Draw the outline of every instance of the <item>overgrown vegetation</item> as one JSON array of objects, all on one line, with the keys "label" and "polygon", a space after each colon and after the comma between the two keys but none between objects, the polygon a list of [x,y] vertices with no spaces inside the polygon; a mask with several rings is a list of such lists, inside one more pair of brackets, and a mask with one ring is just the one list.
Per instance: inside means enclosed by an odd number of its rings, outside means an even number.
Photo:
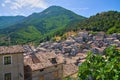
[{"label": "overgrown vegetation", "polygon": [[54,41],[66,40],[68,38],[66,37],[72,36],[76,36],[77,34],[77,32],[71,31],[67,32],[65,32],[61,35],[56,36],[51,39]]},{"label": "overgrown vegetation", "polygon": [[87,57],[85,62],[83,62],[81,66],[79,68],[79,73],[78,77],[79,79],[77,80],[119,80],[120,78],[120,50],[116,49],[116,48],[115,46],[111,46],[107,48],[106,48],[104,52],[104,55],[96,54],[94,54],[90,52]]}]

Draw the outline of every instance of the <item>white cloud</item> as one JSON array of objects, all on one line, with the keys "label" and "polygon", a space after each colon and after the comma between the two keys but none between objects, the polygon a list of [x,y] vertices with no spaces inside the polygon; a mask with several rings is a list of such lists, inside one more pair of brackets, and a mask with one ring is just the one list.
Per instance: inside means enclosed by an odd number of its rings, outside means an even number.
[{"label": "white cloud", "polygon": [[5,3],[11,3],[11,0],[5,0]]},{"label": "white cloud", "polygon": [[47,8],[48,6],[47,1],[43,0],[4,0],[4,2],[0,3],[0,4],[4,9],[4,14],[6,15],[10,14],[8,15],[25,15],[25,16],[30,14],[36,11],[40,12],[41,10]]},{"label": "white cloud", "polygon": [[23,7],[20,3],[16,2],[10,3],[13,4],[9,7],[12,9],[19,9]]},{"label": "white cloud", "polygon": [[15,10],[20,9],[24,7],[35,8],[40,8],[44,9],[47,8],[47,3],[43,0],[13,0],[15,1],[11,2],[11,4],[10,8],[13,9],[17,9]]},{"label": "white cloud", "polygon": [[7,6],[3,3],[0,5],[3,7]]}]

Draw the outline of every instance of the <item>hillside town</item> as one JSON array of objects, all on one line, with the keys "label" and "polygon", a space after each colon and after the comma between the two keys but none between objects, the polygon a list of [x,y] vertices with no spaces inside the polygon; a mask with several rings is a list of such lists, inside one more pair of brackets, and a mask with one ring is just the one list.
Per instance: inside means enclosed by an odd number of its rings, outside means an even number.
[{"label": "hillside town", "polygon": [[112,46],[120,47],[120,34],[116,34],[116,33],[110,35],[103,33],[105,32],[100,32],[93,34],[89,32],[85,31],[81,31],[83,32],[78,32],[78,34],[74,36],[74,35],[69,36],[66,40],[62,41],[54,42],[45,42],[40,44],[36,49],[36,50],[41,51],[55,51],[56,54],[59,54],[60,53],[65,56],[73,56],[71,57],[78,55],[80,53],[85,54],[90,51],[91,51],[96,54],[96,53],[100,54],[104,54],[103,52],[106,47],[110,46],[114,45]]},{"label": "hillside town", "polygon": [[78,70],[78,66],[79,66],[85,61],[87,53],[91,51],[92,52],[95,54],[99,54],[104,55],[104,50],[109,46],[115,46],[118,48],[120,48],[120,34],[116,34],[116,33],[110,35],[106,34],[103,32],[99,32],[95,34],[85,31],[79,31],[77,35],[73,36],[74,35],[69,36],[66,40],[57,41],[55,42],[49,41],[51,42],[46,42],[40,43],[40,45],[36,47],[28,45],[18,46],[20,45],[14,46],[7,46],[9,47],[1,46],[0,49],[0,77],[1,75],[0,80],[8,80],[6,79],[11,80],[12,77],[12,80],[47,80],[62,80],[67,77],[71,76],[77,76]]}]

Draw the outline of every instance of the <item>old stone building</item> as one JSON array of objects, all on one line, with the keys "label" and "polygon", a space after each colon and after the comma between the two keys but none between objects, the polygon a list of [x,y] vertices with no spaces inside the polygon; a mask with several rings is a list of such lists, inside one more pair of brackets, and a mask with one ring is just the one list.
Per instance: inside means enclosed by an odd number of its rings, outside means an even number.
[{"label": "old stone building", "polygon": [[28,55],[24,57],[24,61],[25,69],[24,67],[25,75],[25,80],[62,80],[63,76],[63,60],[64,60],[62,56],[58,54],[57,56],[54,52],[43,52],[45,53],[41,52],[37,52],[39,53],[33,53],[35,54]]},{"label": "old stone building", "polygon": [[64,72],[63,70],[63,76],[64,78],[69,77],[73,75],[78,73],[78,66],[77,66],[73,63],[68,63],[70,64],[64,64],[63,67]]},{"label": "old stone building", "polygon": [[64,54],[58,53],[56,55],[55,51],[45,50],[42,49],[42,50],[33,49],[29,46],[21,46],[15,45],[17,46],[11,46],[7,47],[3,46],[0,47],[0,80],[62,80],[67,77],[75,75],[77,76],[78,68],[78,63],[81,63],[81,59],[84,58],[85,58],[86,55],[81,53],[79,53],[74,56],[65,56]]},{"label": "old stone building", "polygon": [[24,80],[24,66],[23,59],[24,57],[23,56],[24,50],[22,46],[17,46],[19,45],[15,46],[11,46],[7,47],[3,46],[0,47],[0,80]]}]

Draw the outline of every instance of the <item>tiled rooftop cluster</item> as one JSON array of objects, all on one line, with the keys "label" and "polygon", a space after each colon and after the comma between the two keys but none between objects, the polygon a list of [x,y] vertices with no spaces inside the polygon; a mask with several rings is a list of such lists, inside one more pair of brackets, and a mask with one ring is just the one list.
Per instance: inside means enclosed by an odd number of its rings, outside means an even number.
[{"label": "tiled rooftop cluster", "polygon": [[29,65],[31,67],[32,71],[41,69],[45,68],[59,64],[63,63],[64,61],[63,57],[61,55],[57,55],[53,52],[49,52],[41,53],[43,52],[40,52],[30,55],[24,57],[24,63],[25,65]]},{"label": "tiled rooftop cluster", "polygon": [[0,46],[0,54],[10,54],[23,53],[24,52],[24,48],[23,47],[19,45],[14,45],[16,46]]},{"label": "tiled rooftop cluster", "polygon": [[104,49],[109,46],[112,45],[116,45],[114,46],[120,47],[120,34],[116,34],[116,33],[110,35],[106,34],[103,32],[99,32],[95,34],[91,34],[90,32],[83,31],[85,32],[80,32],[76,35],[78,36],[71,36],[67,38],[67,39],[63,41],[53,42],[49,42],[41,43],[37,49],[41,51],[43,50],[46,51],[51,50],[49,51],[54,50],[56,54],[57,53],[60,53],[65,55],[66,56],[74,56],[79,53],[83,53],[84,54],[88,52],[89,51],[93,51],[91,52],[96,53],[103,54]]},{"label": "tiled rooftop cluster", "polygon": [[120,48],[120,34],[114,34],[108,35],[102,32],[100,32],[96,34],[92,34],[89,32],[83,31],[85,32],[80,32],[76,35],[78,36],[71,36],[67,38],[67,39],[63,41],[53,42],[47,42],[41,43],[38,47],[34,48],[36,47],[26,45],[22,46],[16,45],[18,46],[14,46],[4,47],[6,46],[0,47],[0,54],[13,54],[25,52],[24,55],[24,64],[25,66],[28,65],[31,67],[32,71],[38,70],[63,63],[63,71],[64,77],[71,75],[77,72],[78,70],[78,66],[81,65],[82,61],[83,63],[86,57],[86,53],[90,51],[92,51],[95,55],[96,53],[100,54],[104,54],[103,52],[105,48],[111,45],[114,45],[118,47],[119,50]]}]

